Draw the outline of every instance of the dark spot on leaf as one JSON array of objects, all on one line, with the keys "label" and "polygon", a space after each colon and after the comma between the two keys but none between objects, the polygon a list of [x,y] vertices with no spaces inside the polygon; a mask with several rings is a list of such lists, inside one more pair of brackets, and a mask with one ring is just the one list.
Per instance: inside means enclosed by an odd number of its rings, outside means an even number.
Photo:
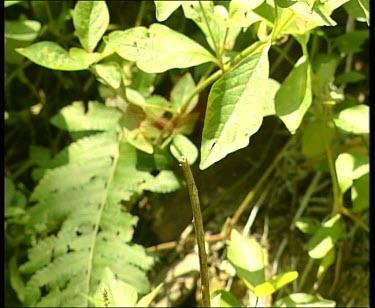
[{"label": "dark spot on leaf", "polygon": [[158,170],[153,170],[150,172],[151,174],[152,175],[155,177],[161,172]]},{"label": "dark spot on leaf", "polygon": [[81,236],[82,234],[83,233],[78,230],[75,231],[77,232],[75,232],[77,236]]}]

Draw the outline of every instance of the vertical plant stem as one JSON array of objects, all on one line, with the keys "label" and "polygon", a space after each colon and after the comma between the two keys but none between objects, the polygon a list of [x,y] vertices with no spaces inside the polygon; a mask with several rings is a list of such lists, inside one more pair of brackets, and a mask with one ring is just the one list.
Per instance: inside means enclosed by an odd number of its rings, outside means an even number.
[{"label": "vertical plant stem", "polygon": [[182,156],[179,161],[183,171],[188,187],[193,216],[193,222],[197,239],[199,260],[200,264],[201,283],[202,303],[202,307],[210,307],[210,298],[209,283],[208,274],[207,257],[205,249],[205,240],[204,235],[203,222],[201,212],[198,191],[194,179],[193,175],[190,168],[189,163],[186,157]]}]

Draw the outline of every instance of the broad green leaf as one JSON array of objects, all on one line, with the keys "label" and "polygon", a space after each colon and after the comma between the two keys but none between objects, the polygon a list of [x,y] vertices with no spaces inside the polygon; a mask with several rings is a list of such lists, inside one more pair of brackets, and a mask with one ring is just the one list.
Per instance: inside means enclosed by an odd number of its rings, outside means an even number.
[{"label": "broad green leaf", "polygon": [[23,2],[23,0],[5,0],[4,2],[4,6],[5,8],[19,3]]},{"label": "broad green leaf", "polygon": [[115,49],[115,50],[121,57],[130,61],[137,61],[143,59],[147,59],[149,56],[149,51],[152,43],[148,29],[144,27],[136,27],[121,31],[114,31],[109,34],[104,40]]},{"label": "broad green leaf", "polygon": [[217,290],[211,293],[211,307],[241,307],[242,305],[232,293],[224,290]]},{"label": "broad green leaf", "polygon": [[263,120],[263,108],[269,71],[268,56],[269,45],[266,45],[262,52],[247,56],[232,69],[224,74],[220,79],[215,82],[210,91],[205,118],[202,139],[200,169],[205,169],[234,151],[246,147],[249,143],[249,137],[256,133],[260,127]]},{"label": "broad green leaf", "polygon": [[152,154],[153,152],[153,147],[150,141],[146,139],[141,129],[135,128],[137,129],[131,130],[124,130],[124,136],[125,140],[126,140],[136,148],[147,153]]},{"label": "broad green leaf", "polygon": [[356,53],[362,51],[362,45],[363,45],[365,41],[369,39],[369,31],[367,30],[357,30],[359,31],[354,31],[346,33],[337,37],[333,40],[334,43],[342,53]]},{"label": "broad green leaf", "polygon": [[99,59],[100,55],[96,53],[90,54],[81,49],[77,48],[71,48],[69,53],[63,48],[56,43],[47,41],[46,41],[36,43],[25,48],[18,48],[17,51],[18,52],[33,62],[37,64],[54,70],[73,71],[83,70],[87,69],[93,63]]},{"label": "broad green leaf", "polygon": [[369,177],[369,173],[367,173],[362,176],[355,180],[354,179],[352,190],[352,194],[351,192],[353,205],[352,211],[356,213],[358,213],[368,209],[369,207],[370,198],[369,193],[370,188]]},{"label": "broad green leaf", "polygon": [[338,214],[333,217],[322,225],[320,229],[313,236],[308,243],[308,252],[310,257],[314,259],[321,259],[325,257],[329,252],[329,251],[335,247],[337,241],[345,236],[345,232],[340,219],[342,215]]},{"label": "broad green leaf", "polygon": [[305,156],[310,158],[321,155],[321,154],[325,153],[326,149],[326,143],[329,148],[331,143],[331,142],[335,134],[335,130],[332,124],[321,120],[316,120],[318,121],[311,122],[305,126],[302,132],[302,152]]},{"label": "broad green leaf", "polygon": [[254,239],[243,236],[235,230],[232,230],[229,247],[228,248],[227,258],[234,268],[235,268],[237,276],[244,280],[245,283],[250,290],[254,291],[254,288],[265,281],[265,258],[262,246]]},{"label": "broad green leaf", "polygon": [[174,137],[170,147],[171,152],[176,159],[178,160],[182,157],[180,156],[185,156],[188,160],[188,161],[191,165],[195,163],[195,162],[198,157],[198,150],[196,146],[185,136],[181,134],[179,134]]},{"label": "broad green leaf", "polygon": [[276,113],[286,126],[291,133],[294,134],[300,125],[305,114],[312,102],[311,83],[311,70],[309,61],[307,56],[302,56],[295,65],[291,72],[288,75],[281,85],[281,86],[275,97],[275,107]]},{"label": "broad green leaf", "polygon": [[334,248],[332,248],[321,260],[317,273],[316,277],[318,278],[316,279],[320,279],[322,276],[334,262],[335,261],[336,253]]},{"label": "broad green leaf", "polygon": [[69,132],[80,131],[96,131],[115,130],[119,126],[118,122],[121,116],[121,112],[117,109],[112,107],[108,107],[95,101],[89,101],[87,113],[82,102],[75,102],[71,105],[64,107],[58,114],[51,118],[51,123],[56,126]]},{"label": "broad green leaf", "polygon": [[173,88],[171,92],[171,96],[172,107],[180,111],[182,107],[186,113],[190,113],[194,108],[198,102],[198,95],[195,95],[190,101],[187,106],[183,106],[187,99],[191,96],[194,91],[196,86],[193,78],[190,73],[187,73],[181,77],[177,82]]},{"label": "broad green leaf", "polygon": [[211,307],[221,307],[221,295],[222,294],[218,293],[217,294],[213,296],[211,294]]},{"label": "broad green leaf", "polygon": [[136,305],[136,307],[148,307],[149,305],[160,290],[163,285],[163,283],[161,283],[156,287],[151,291],[151,292],[140,299]]},{"label": "broad green leaf", "polygon": [[349,133],[358,134],[369,134],[370,123],[369,110],[369,106],[362,104],[356,106],[350,107],[343,110],[339,113],[337,117],[334,121],[337,127]]},{"label": "broad green leaf", "polygon": [[340,189],[342,193],[345,193],[348,188],[353,185],[353,180],[357,179],[362,176],[369,172],[369,160],[368,156],[356,154],[342,153],[337,157],[335,163],[336,171]]},{"label": "broad green leaf", "polygon": [[273,307],[334,307],[336,306],[336,302],[332,300],[323,299],[319,297],[308,294],[302,293],[294,293],[280,299],[276,301],[273,305]]},{"label": "broad green leaf", "polygon": [[98,78],[99,76],[99,81],[100,81],[105,84],[108,85],[114,89],[118,89],[120,87],[122,79],[121,70],[121,69],[120,65],[116,62],[108,62],[100,64],[96,64],[93,68],[97,74]]},{"label": "broad green leaf", "polygon": [[175,10],[177,10],[184,1],[154,1],[156,9],[156,17],[157,21],[161,22],[166,20]]},{"label": "broad green leaf", "polygon": [[368,7],[369,7],[369,0],[361,1],[361,3],[365,3],[367,9],[364,10],[360,4],[360,0],[353,0],[355,1],[350,1],[344,4],[343,6],[347,13],[357,21],[362,22],[367,22],[368,26],[369,24],[369,17],[368,13],[369,13]]},{"label": "broad green leaf", "polygon": [[78,1],[73,11],[73,23],[76,30],[76,33],[82,45],[87,51],[92,52],[95,48],[105,32],[109,24],[109,14],[107,6],[105,1]]},{"label": "broad green leaf", "polygon": [[338,75],[336,79],[335,80],[335,84],[339,85],[351,83],[356,83],[358,82],[366,79],[366,76],[356,71],[349,71],[349,72]]},{"label": "broad green leaf", "polygon": [[161,24],[152,24],[149,29],[149,33],[151,41],[151,46],[148,46],[147,54],[147,58],[143,58],[137,62],[137,66],[144,71],[150,73],[161,73],[173,68],[185,68],[195,66],[210,61],[215,62],[215,58],[210,53],[210,52],[200,45],[186,36],[167,27]]},{"label": "broad green leaf", "polygon": [[320,226],[320,222],[316,218],[308,217],[302,217],[296,221],[295,224],[298,229],[302,232],[306,234],[312,234],[316,232],[319,228]]},{"label": "broad green leaf", "polygon": [[39,32],[41,28],[41,26],[40,22],[32,20],[21,20],[17,21],[5,21],[5,38],[8,38],[21,41],[32,41],[37,37]]},{"label": "broad green leaf", "polygon": [[329,88],[333,82],[335,78],[335,73],[337,68],[339,64],[342,59],[339,55],[335,54],[318,54],[314,57],[314,61],[311,65],[313,73],[312,76],[312,90],[314,95],[320,99],[327,99],[327,88]]},{"label": "broad green leaf", "polygon": [[185,68],[194,66],[211,61],[215,62],[215,58],[203,47],[186,36],[167,27],[161,24],[152,24],[149,29],[142,27],[137,27],[122,31],[115,31],[110,33],[107,40],[121,57],[130,61],[136,61],[139,68],[147,73],[157,73],[164,72],[173,68]]},{"label": "broad green leaf", "polygon": [[369,0],[357,0],[359,4],[363,10],[364,13],[366,17],[367,24],[370,25],[370,21],[369,10],[370,6],[369,4]]},{"label": "broad green leaf", "polygon": [[137,292],[135,288],[129,284],[117,279],[114,274],[108,266],[104,270],[103,276],[98,287],[96,292],[92,300],[96,307],[101,307],[105,306],[110,307],[134,307],[137,301]]},{"label": "broad green leaf", "polygon": [[270,280],[256,286],[255,288],[255,292],[254,292],[257,297],[263,297],[272,294],[285,285],[288,284],[293,281],[298,277],[298,272],[296,271],[290,271],[292,272],[283,273],[272,277]]},{"label": "broad green leaf", "polygon": [[267,81],[267,85],[265,91],[266,91],[263,106],[263,117],[267,116],[274,115],[276,114],[275,107],[275,98],[276,94],[280,87],[280,83],[277,81],[273,79],[269,78]]}]

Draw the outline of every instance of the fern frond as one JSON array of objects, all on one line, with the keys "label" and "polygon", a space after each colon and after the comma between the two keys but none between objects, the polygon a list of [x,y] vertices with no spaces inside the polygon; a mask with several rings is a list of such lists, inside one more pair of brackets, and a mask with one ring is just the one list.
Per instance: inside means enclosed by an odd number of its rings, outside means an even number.
[{"label": "fern frond", "polygon": [[20,267],[20,271],[30,277],[26,285],[26,294],[24,302],[25,306],[88,306],[88,300],[80,294],[94,295],[105,267],[110,267],[118,278],[134,286],[140,294],[145,294],[150,290],[146,274],[154,262],[153,258],[147,255],[143,247],[132,243],[133,229],[137,222],[137,218],[121,210],[121,201],[130,199],[134,193],[140,193],[145,189],[157,184],[157,180],[148,172],[137,169],[137,150],[129,144],[119,142],[115,132],[106,132],[83,138],[70,146],[64,151],[67,164],[48,170],[32,194],[31,200],[37,203],[29,211],[28,231],[34,232],[37,242],[28,252],[29,260]]}]

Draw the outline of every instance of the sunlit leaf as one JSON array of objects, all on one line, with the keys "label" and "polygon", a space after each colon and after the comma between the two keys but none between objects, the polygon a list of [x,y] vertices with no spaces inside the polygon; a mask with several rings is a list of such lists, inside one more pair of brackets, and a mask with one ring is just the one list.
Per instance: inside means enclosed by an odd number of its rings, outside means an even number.
[{"label": "sunlit leaf", "polygon": [[215,82],[211,89],[208,100],[203,131],[201,149],[201,157],[200,168],[205,169],[214,163],[220,160],[229,154],[248,145],[250,136],[257,132],[260,127],[263,120],[263,105],[265,96],[269,70],[268,63],[268,45],[260,52],[246,57],[231,70],[225,73],[219,80]]},{"label": "sunlit leaf", "polygon": [[190,164],[194,164],[196,160],[198,157],[198,150],[196,146],[186,137],[183,135],[179,134],[174,137],[170,147],[171,152],[176,159],[178,160],[182,157],[180,156],[185,156]]},{"label": "sunlit leaf", "polygon": [[103,83],[108,85],[115,89],[117,89],[120,87],[122,79],[121,73],[121,69],[120,65],[116,62],[105,62],[107,63],[102,63],[94,65],[94,70],[95,70],[99,78]]},{"label": "sunlit leaf", "polygon": [[95,48],[105,32],[109,24],[109,14],[107,6],[105,1],[78,1],[73,11],[73,23],[76,30],[76,33],[82,45],[87,51],[92,52]]},{"label": "sunlit leaf", "polygon": [[243,236],[236,231],[237,230],[232,230],[229,247],[228,248],[227,258],[234,268],[235,268],[237,276],[244,280],[247,286],[253,291],[255,287],[265,281],[265,258],[262,246],[254,239]]},{"label": "sunlit leaf", "polygon": [[272,294],[285,285],[288,284],[293,281],[298,277],[298,272],[294,271],[290,271],[292,272],[288,272],[273,276],[271,279],[263,283],[256,286],[255,289],[255,295],[259,297],[263,297]]},{"label": "sunlit leaf", "polygon": [[370,121],[369,112],[369,106],[363,104],[351,107],[350,107],[343,110],[339,113],[337,118],[334,121],[337,127],[347,132],[355,134],[368,134],[369,132]]},{"label": "sunlit leaf", "polygon": [[18,48],[17,52],[39,65],[52,69],[56,70],[71,71],[83,70],[87,69],[90,65],[99,59],[100,55],[96,53],[92,54],[88,53],[81,49],[77,48],[71,48],[69,53],[63,48],[56,43],[47,41],[43,41],[31,45],[25,48]]},{"label": "sunlit leaf", "polygon": [[176,10],[177,10],[184,1],[154,1],[156,9],[156,19],[160,22],[164,21]]},{"label": "sunlit leaf", "polygon": [[217,290],[211,293],[211,307],[241,307],[242,305],[232,293],[224,290]]},{"label": "sunlit leaf", "polygon": [[308,252],[310,257],[314,259],[321,259],[325,257],[329,252],[329,251],[335,247],[337,241],[345,236],[345,232],[340,219],[342,215],[338,214],[333,217],[322,225],[320,229],[313,236],[308,243]]},{"label": "sunlit leaf", "polygon": [[18,21],[5,21],[5,37],[8,38],[21,41],[33,41],[37,36],[41,28],[41,26],[40,22],[32,20],[20,20]]}]

